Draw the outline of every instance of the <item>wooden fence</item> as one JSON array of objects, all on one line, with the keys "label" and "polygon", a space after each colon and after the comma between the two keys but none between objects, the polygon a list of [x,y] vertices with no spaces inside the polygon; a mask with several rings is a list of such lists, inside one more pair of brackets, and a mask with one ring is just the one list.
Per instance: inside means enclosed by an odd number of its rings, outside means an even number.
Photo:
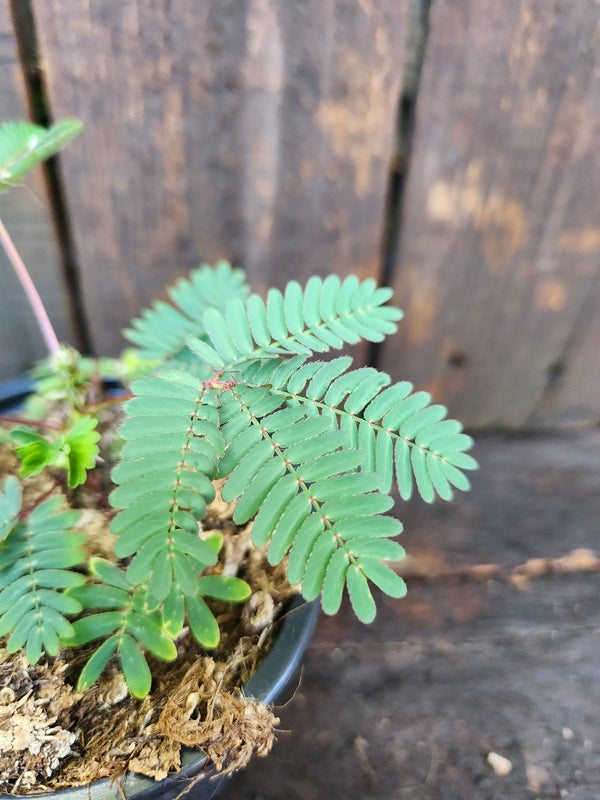
[{"label": "wooden fence", "polygon": [[[0,6],[0,117],[6,119],[38,113],[40,91],[53,118],[80,117],[86,130],[59,158],[59,181],[45,194],[40,175],[2,198],[0,212],[30,267],[61,337],[99,353],[114,354],[122,347],[119,330],[170,282],[201,262],[224,257],[245,268],[255,290],[330,271],[389,281],[406,316],[396,337],[370,355],[395,378],[406,377],[430,392],[471,427],[528,427],[597,422],[600,415],[600,218],[600,8],[594,0],[420,0],[98,0],[13,0]],[[0,295],[0,377],[15,376],[43,352],[6,262],[0,257],[2,288]]]}]

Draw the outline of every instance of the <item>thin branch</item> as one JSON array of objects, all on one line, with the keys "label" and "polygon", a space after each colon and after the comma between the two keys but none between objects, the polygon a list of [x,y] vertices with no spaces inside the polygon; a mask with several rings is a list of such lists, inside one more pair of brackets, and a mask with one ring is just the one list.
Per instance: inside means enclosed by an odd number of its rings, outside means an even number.
[{"label": "thin branch", "polygon": [[103,408],[125,402],[135,397],[134,393],[127,393],[121,395],[112,397],[105,400],[99,401],[85,406],[85,412],[88,413],[92,412],[93,413]]},{"label": "thin branch", "polygon": [[62,484],[62,480],[60,478],[56,478],[51,487],[35,500],[35,502],[31,508],[24,509],[20,512],[19,517],[21,519],[25,519],[38,507],[55,492],[56,489]]},{"label": "thin branch", "polygon": [[13,268],[26,294],[50,355],[57,353],[60,348],[59,342],[44,306],[30,275],[4,225],[0,218],[0,241]]},{"label": "thin branch", "polygon": [[37,427],[48,430],[63,431],[63,427],[58,424],[56,424],[44,421],[36,420],[10,415],[0,415],[0,422],[5,422],[17,425],[25,425],[29,427]]}]

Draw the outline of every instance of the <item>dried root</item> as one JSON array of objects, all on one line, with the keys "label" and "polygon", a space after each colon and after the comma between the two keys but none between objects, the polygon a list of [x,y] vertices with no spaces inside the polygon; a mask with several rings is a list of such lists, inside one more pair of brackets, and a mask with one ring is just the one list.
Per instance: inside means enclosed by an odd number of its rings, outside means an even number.
[{"label": "dried root", "polygon": [[[193,666],[182,683],[180,692],[168,700],[157,724],[158,729],[189,747],[203,749],[219,771],[234,771],[246,765],[253,754],[263,756],[269,753],[275,740],[274,729],[279,720],[265,704],[238,696],[223,690],[221,682],[214,679],[198,681],[198,665]],[[212,660],[204,659],[205,664]]]},{"label": "dried root", "polygon": [[62,728],[57,722],[59,714],[74,701],[62,677],[63,667],[50,670],[41,666],[30,667],[22,656],[7,657],[4,653],[0,667],[0,777],[0,788],[8,785],[13,789],[27,790],[42,787],[62,760],[71,753],[71,747],[77,738],[76,734]]}]

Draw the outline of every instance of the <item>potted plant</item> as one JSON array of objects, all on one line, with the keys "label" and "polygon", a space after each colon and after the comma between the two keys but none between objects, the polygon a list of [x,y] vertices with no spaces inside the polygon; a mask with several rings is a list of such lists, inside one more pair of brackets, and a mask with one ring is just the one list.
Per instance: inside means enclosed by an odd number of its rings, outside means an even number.
[{"label": "potted plant", "polygon": [[[258,623],[250,652],[235,637],[248,641],[248,619],[266,614],[268,632],[278,600],[296,591],[310,602],[320,597],[324,613],[336,614],[346,590],[356,615],[366,624],[376,617],[371,585],[394,597],[403,597],[406,585],[389,565],[405,555],[394,538],[403,527],[389,512],[394,484],[404,500],[416,489],[426,501],[452,498],[453,487],[470,488],[462,470],[477,467],[467,451],[473,443],[441,405],[430,405],[431,396],[370,367],[353,368],[349,355],[325,359],[322,355],[362,340],[377,342],[394,333],[402,312],[386,304],[392,291],[354,277],[311,277],[304,288],[292,280],[283,292],[271,288],[265,300],[250,291],[241,272],[224,263],[202,267],[168,290],[172,303],[160,302],[143,312],[125,333],[136,348],[107,366],[127,387],[117,398],[105,395],[100,366],[58,345],[46,318],[41,321],[52,356],[39,377],[33,412],[12,415],[11,437],[21,478],[11,475],[0,488],[0,633],[6,645],[0,663],[19,675],[25,694],[7,684],[0,691],[0,708],[34,696],[30,729],[37,709],[49,707],[47,686],[60,687],[62,699],[47,716],[39,742],[59,729],[65,757],[53,752],[55,764],[75,762],[76,736],[93,744],[94,729],[81,734],[82,716],[116,725],[107,767],[97,766],[97,774],[114,776],[127,769],[161,777],[179,765],[181,744],[202,744],[218,766],[238,766],[250,752],[267,750],[272,739],[272,711],[239,695],[239,682],[249,675],[248,652],[256,659],[255,639],[265,638]],[[65,123],[50,132],[19,125],[0,130],[0,179],[7,186],[77,131],[77,126]],[[92,510],[102,516],[101,537],[93,543],[76,507],[92,496]],[[26,768],[40,773],[31,785],[62,787],[61,768],[53,778],[31,762]],[[175,797],[183,787],[172,782],[154,792],[145,783],[138,797]],[[229,662],[211,660],[208,653],[222,651],[226,639]],[[257,582],[248,566],[252,561],[271,581]],[[6,789],[22,790],[22,779],[4,778]],[[213,738],[198,735],[210,716]],[[75,720],[74,731],[62,726],[64,720]],[[90,791],[109,796],[103,785]],[[275,603],[265,587],[274,585]]]}]

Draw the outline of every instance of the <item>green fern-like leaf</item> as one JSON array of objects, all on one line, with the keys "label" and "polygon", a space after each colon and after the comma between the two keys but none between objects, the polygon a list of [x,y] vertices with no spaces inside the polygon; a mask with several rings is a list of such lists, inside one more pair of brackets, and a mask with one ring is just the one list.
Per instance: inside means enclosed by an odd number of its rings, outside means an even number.
[{"label": "green fern-like leaf", "polygon": [[82,585],[84,577],[70,568],[82,563],[85,557],[82,547],[86,537],[71,530],[80,515],[75,511],[61,511],[63,502],[61,497],[48,499],[22,520],[14,517],[17,493],[13,486],[6,486],[0,506],[10,505],[13,513],[11,527],[0,547],[0,636],[8,636],[7,649],[11,654],[24,647],[28,663],[35,664],[44,652],[51,656],[57,655],[59,647],[59,639],[73,634],[73,628],[69,618],[83,610],[81,604],[62,590]]},{"label": "green fern-like leaf", "polygon": [[[312,414],[319,414],[336,421],[334,425],[347,434],[349,445],[360,448],[363,458],[360,469],[368,472],[374,471],[382,476],[382,490],[390,491],[394,475],[402,499],[409,499],[415,486],[423,499],[430,503],[436,494],[446,501],[453,497],[452,486],[467,491],[471,485],[462,471],[476,469],[477,463],[466,451],[473,446],[473,439],[463,433],[461,423],[446,419],[446,408],[440,405],[430,405],[431,396],[425,392],[412,393],[412,385],[406,381],[391,385],[389,376],[371,368],[364,368],[348,371],[349,360],[343,357],[327,362],[309,362],[288,377],[275,360],[269,363],[270,375],[263,370],[259,377],[269,383],[269,393],[289,403],[288,397]],[[241,375],[254,390],[258,388],[256,370],[252,366]]]},{"label": "green fern-like leaf", "polygon": [[[238,383],[230,388],[231,397],[221,409],[225,447],[220,469],[229,476],[223,488],[224,500],[235,500],[234,521],[241,525],[254,516],[252,539],[257,546],[269,542],[268,557],[271,564],[279,564],[289,552],[288,576],[293,583],[303,583],[303,596],[312,600],[324,591],[324,609],[331,614],[337,610],[347,578],[351,570],[362,572],[362,561],[372,559],[374,554],[382,559],[402,557],[401,548],[385,547],[391,543],[381,539],[401,532],[401,523],[382,515],[392,506],[392,498],[378,491],[382,478],[374,472],[357,472],[365,454],[347,447],[347,434],[339,428],[335,417],[320,414],[314,415],[301,407],[289,405],[289,395],[276,389],[252,387]],[[356,605],[362,619],[367,619],[366,607]]]},{"label": "green fern-like leaf", "polygon": [[211,402],[213,392],[204,388],[201,382],[185,371],[170,369],[165,376],[138,380],[131,386],[137,396],[125,407],[130,416],[119,431],[125,442],[122,461],[113,472],[113,478],[118,485],[109,498],[114,506],[123,509],[113,521],[112,530],[119,538],[115,549],[118,557],[134,555],[127,574],[135,585],[150,580],[150,590],[157,603],[164,601],[174,584],[180,586],[185,594],[194,594],[189,576],[216,562],[216,553],[198,537],[198,522],[205,514],[206,504],[215,497],[211,480],[223,447],[216,409]]},{"label": "green fern-like leaf", "polygon": [[123,571],[103,559],[95,558],[90,563],[90,570],[97,582],[70,589],[68,594],[84,608],[93,612],[72,623],[72,636],[61,639],[64,645],[72,647],[107,637],[86,663],[79,677],[78,690],[82,691],[88,688],[99,678],[115,652],[119,658],[122,672],[132,696],[142,699],[150,690],[151,678],[145,655],[146,650],[157,658],[167,661],[173,660],[178,655],[172,637],[165,629],[161,613],[157,610],[152,611],[146,606],[147,590],[132,584]]},{"label": "green fern-like leaf", "polygon": [[58,152],[63,146],[80,132],[83,124],[75,120],[65,120],[55,124],[48,129],[26,122],[6,122],[0,125],[0,193],[19,183],[27,172],[37,164]]},{"label": "green fern-like leaf", "polygon": [[268,357],[297,355],[311,356],[313,352],[324,352],[366,339],[377,343],[396,330],[395,322],[402,317],[402,311],[383,304],[390,298],[391,290],[377,288],[373,279],[362,282],[355,276],[349,276],[343,282],[336,276],[330,276],[324,280],[315,276],[310,278],[305,291],[294,280],[288,284],[285,294],[276,289],[269,289],[266,303],[257,295],[251,295],[244,306],[235,300],[233,306],[226,305],[224,315],[215,309],[209,309],[204,315],[204,326],[211,344],[198,349],[194,340],[188,340],[189,346],[200,358],[214,366],[221,363],[226,372],[242,365]]},{"label": "green fern-like leaf", "polygon": [[119,430],[125,441],[122,461],[113,471],[113,478],[118,485],[109,498],[114,506],[123,509],[115,518],[111,530],[120,537],[114,550],[119,557],[134,556],[127,570],[127,579],[132,586],[145,586],[147,590],[146,607],[151,611],[163,608],[165,628],[174,636],[180,631],[186,617],[196,638],[206,647],[215,647],[219,640],[219,627],[203,598],[207,596],[239,602],[247,598],[250,588],[242,581],[216,576],[209,580],[199,577],[205,568],[216,564],[219,547],[199,536],[199,523],[206,511],[206,503],[214,500],[215,492],[211,479],[215,477],[224,446],[217,410],[218,400],[217,391],[188,372],[170,367],[156,377],[138,380],[131,386],[137,396],[125,406],[130,417]]},{"label": "green fern-like leaf", "polygon": [[384,563],[402,558],[403,549],[389,538],[401,532],[401,523],[385,515],[394,501],[388,494],[395,480],[403,497],[409,497],[415,484],[424,499],[451,498],[452,487],[469,488],[462,470],[475,468],[475,461],[465,452],[473,443],[456,422],[445,419],[446,408],[430,404],[431,397],[404,382],[391,385],[389,376],[371,368],[352,369],[348,356],[326,361],[312,360],[313,354],[365,339],[376,342],[395,330],[402,312],[384,305],[391,293],[368,280],[311,277],[304,290],[293,281],[283,294],[272,288],[264,301],[257,295],[229,302],[223,312],[211,307],[202,315],[206,337],[188,339],[189,346],[211,375],[203,382],[177,370],[133,385],[138,397],[127,406],[131,419],[123,427],[125,463],[113,472],[120,486],[112,495],[113,504],[128,507],[117,516],[112,530],[121,537],[116,553],[123,556],[136,554],[127,572],[131,581],[148,580],[155,607],[164,602],[171,629],[177,630],[186,616],[197,639],[209,647],[218,640],[218,628],[198,590],[201,559],[190,569],[185,548],[177,552],[173,542],[183,535],[193,536],[199,514],[181,514],[178,491],[203,479],[224,478],[223,499],[236,502],[233,520],[242,525],[253,518],[252,538],[257,546],[268,544],[268,559],[274,566],[287,557],[289,581],[302,584],[303,595],[310,600],[322,593],[326,613],[336,612],[346,587],[357,616],[367,623],[374,615],[372,584],[395,597],[405,593],[403,581]]},{"label": "green fern-like leaf", "polygon": [[[138,357],[161,363],[172,361],[187,369],[198,369],[198,363],[186,346],[186,340],[191,337],[205,339],[205,330],[202,318],[207,309],[225,310],[227,300],[233,301],[245,298],[249,290],[242,270],[234,269],[224,260],[213,267],[203,265],[191,273],[189,279],[181,279],[167,290],[174,306],[162,301],[155,302],[152,308],[146,309],[132,323],[131,327],[123,332],[126,338],[136,346]],[[208,377],[211,370],[204,370],[202,377]]]},{"label": "green fern-like leaf", "polygon": [[68,592],[69,597],[91,612],[73,623],[71,636],[62,638],[61,643],[69,647],[80,646],[99,639],[104,639],[85,664],[77,684],[78,692],[87,689],[99,678],[114,654],[118,656],[122,672],[131,694],[140,699],[147,695],[151,687],[151,677],[145,653],[165,661],[172,661],[178,654],[172,638],[179,634],[187,617],[193,633],[201,644],[212,649],[219,643],[220,633],[218,623],[203,597],[214,598],[231,602],[241,602],[249,598],[250,588],[242,579],[219,575],[194,578],[193,592],[186,595],[174,581],[162,610],[157,609],[146,585],[137,585],[129,579],[127,573],[103,559],[95,558],[90,561],[90,570],[97,582],[72,588]]}]

